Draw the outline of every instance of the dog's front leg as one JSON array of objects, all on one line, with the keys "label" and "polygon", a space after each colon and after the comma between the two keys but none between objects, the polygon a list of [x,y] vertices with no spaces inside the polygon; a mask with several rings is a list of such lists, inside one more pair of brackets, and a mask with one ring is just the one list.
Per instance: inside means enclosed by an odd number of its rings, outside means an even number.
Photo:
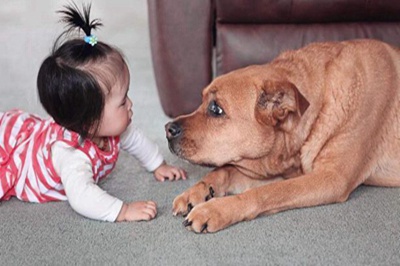
[{"label": "dog's front leg", "polygon": [[215,197],[221,197],[230,194],[238,194],[250,188],[262,185],[269,181],[252,179],[244,175],[233,166],[223,166],[212,171],[202,178],[203,179],[175,198],[173,204],[173,214],[186,216],[194,206],[207,201]]},{"label": "dog's front leg", "polygon": [[198,233],[203,232],[216,232],[238,222],[246,220],[251,220],[262,214],[270,214],[290,209],[313,206],[345,201],[355,186],[354,182],[347,182],[345,177],[336,172],[321,171],[308,174],[295,178],[285,180],[250,189],[240,194],[221,198],[216,198],[198,205],[189,213],[184,223],[187,228]]}]

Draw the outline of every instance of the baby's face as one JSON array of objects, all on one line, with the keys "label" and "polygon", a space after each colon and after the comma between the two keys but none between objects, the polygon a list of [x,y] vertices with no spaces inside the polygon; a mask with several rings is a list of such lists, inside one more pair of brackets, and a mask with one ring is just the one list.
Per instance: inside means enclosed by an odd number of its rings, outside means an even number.
[{"label": "baby's face", "polygon": [[127,95],[129,89],[130,77],[128,68],[124,62],[122,70],[116,77],[116,82],[112,86],[110,91],[106,93],[104,110],[103,111],[103,115],[100,123],[100,127],[96,135],[98,137],[113,136],[117,136],[123,133],[126,129],[130,123],[133,113],[131,109],[133,104]]}]

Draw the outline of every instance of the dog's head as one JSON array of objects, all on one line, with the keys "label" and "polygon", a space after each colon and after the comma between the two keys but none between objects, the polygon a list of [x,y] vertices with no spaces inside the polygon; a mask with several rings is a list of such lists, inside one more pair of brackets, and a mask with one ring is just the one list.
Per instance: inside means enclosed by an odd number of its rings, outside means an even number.
[{"label": "dog's head", "polygon": [[262,76],[260,67],[253,66],[226,74],[214,80],[209,86],[204,89],[202,96],[202,103],[198,109],[191,114],[178,117],[166,125],[166,133],[170,149],[175,154],[193,163],[206,165],[219,166],[230,163],[234,163],[244,159],[255,159],[267,156],[274,145],[275,139],[278,131],[289,131],[307,108],[308,103],[293,84],[287,81],[277,80],[271,80]]}]

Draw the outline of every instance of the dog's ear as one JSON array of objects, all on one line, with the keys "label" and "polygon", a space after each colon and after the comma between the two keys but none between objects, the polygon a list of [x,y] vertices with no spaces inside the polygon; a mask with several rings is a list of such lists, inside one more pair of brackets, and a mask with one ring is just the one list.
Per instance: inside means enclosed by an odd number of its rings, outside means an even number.
[{"label": "dog's ear", "polygon": [[258,109],[257,113],[258,117],[257,118],[270,125],[274,126],[284,121],[290,114],[297,114],[299,117],[302,116],[309,106],[309,103],[299,91],[295,85],[286,81],[265,81],[262,88],[261,92],[258,97],[256,109]]}]

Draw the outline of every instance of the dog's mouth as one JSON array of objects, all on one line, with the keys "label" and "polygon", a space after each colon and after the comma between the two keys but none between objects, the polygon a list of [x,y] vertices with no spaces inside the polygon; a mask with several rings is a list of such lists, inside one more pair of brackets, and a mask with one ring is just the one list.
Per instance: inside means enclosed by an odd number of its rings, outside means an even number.
[{"label": "dog's mouth", "polygon": [[189,163],[198,165],[206,167],[216,167],[216,165],[211,162],[199,161],[192,159],[193,157],[196,153],[196,146],[194,141],[188,141],[185,143],[189,143],[185,149],[182,148],[182,139],[169,139],[168,141],[168,145],[170,152],[182,159],[189,162]]},{"label": "dog's mouth", "polygon": [[180,158],[187,160],[189,160],[188,157],[187,153],[184,149],[183,150],[179,139],[168,139],[168,145],[170,152],[174,154]]},{"label": "dog's mouth", "polygon": [[181,150],[179,145],[176,145],[174,140],[168,140],[168,145],[170,152],[178,156],[179,157],[181,157]]}]

